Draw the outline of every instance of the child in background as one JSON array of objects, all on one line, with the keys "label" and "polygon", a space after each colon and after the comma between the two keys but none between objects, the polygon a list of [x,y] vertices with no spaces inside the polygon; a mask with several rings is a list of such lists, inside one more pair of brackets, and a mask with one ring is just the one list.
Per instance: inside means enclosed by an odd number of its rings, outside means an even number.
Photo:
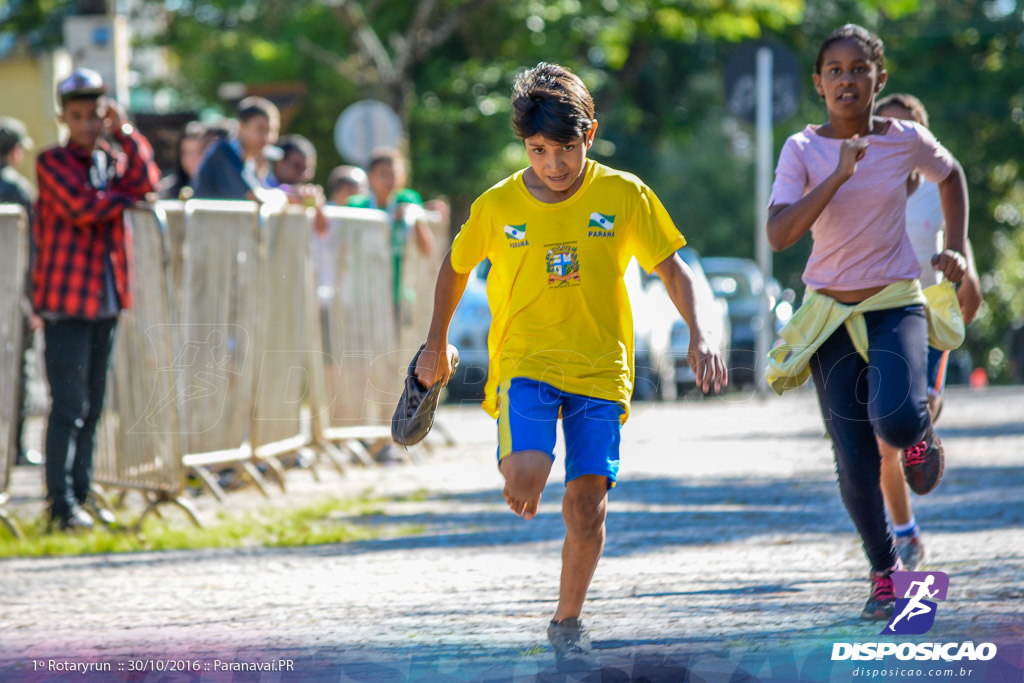
[{"label": "child in background", "polygon": [[[908,181],[908,198],[906,212],[906,229],[921,269],[920,283],[923,289],[937,284],[943,277],[932,265],[932,258],[943,249],[945,227],[938,186],[931,182],[923,182],[916,173]],[[882,462],[881,486],[894,531],[898,552],[908,571],[919,570],[926,554],[920,538],[920,530],[912,511],[908,488],[903,475],[899,450],[879,440]],[[875,111],[878,116],[914,121],[928,128],[928,114],[920,100],[909,94],[896,93],[878,100]],[[929,346],[927,364],[928,409],[933,422],[938,418],[944,389],[949,353]],[[958,295],[965,324],[969,324],[976,314],[981,302],[980,284],[969,241],[966,250],[967,271],[958,291]]]},{"label": "child in background", "polygon": [[367,175],[360,167],[348,165],[342,165],[333,169],[329,177],[327,187],[327,197],[328,203],[340,206],[347,206],[352,198],[357,195],[364,195],[368,192]]},{"label": "child in background", "polygon": [[[52,402],[45,438],[45,470],[51,527],[68,530],[92,527],[94,518],[82,506],[91,507],[90,492],[95,431],[103,408],[109,360],[120,310],[131,307],[131,242],[123,221],[124,209],[155,191],[160,177],[149,142],[128,121],[124,110],[116,103],[103,97],[105,86],[98,72],[79,68],[59,85],[60,119],[69,128],[69,143],[42,151],[37,160],[39,198],[36,205],[34,231],[37,253],[33,263],[33,306],[44,326],[46,368]],[[115,151],[101,136],[105,131],[123,151]]]},{"label": "child in background", "polygon": [[394,304],[396,315],[403,296],[401,276],[403,258],[408,238],[413,235],[420,254],[432,254],[435,248],[433,235],[426,222],[422,199],[415,190],[405,188],[406,178],[406,166],[402,155],[394,148],[378,148],[372,152],[367,171],[369,193],[350,198],[348,206],[384,210],[388,215],[392,223],[391,244],[394,273]]},{"label": "child in background", "polygon": [[212,145],[202,160],[194,186],[194,196],[198,198],[266,201],[268,197],[267,190],[270,186],[270,157],[280,157],[280,150],[273,146],[278,136],[280,118],[277,106],[262,97],[248,97],[240,101],[237,108],[237,135],[222,139]]}]

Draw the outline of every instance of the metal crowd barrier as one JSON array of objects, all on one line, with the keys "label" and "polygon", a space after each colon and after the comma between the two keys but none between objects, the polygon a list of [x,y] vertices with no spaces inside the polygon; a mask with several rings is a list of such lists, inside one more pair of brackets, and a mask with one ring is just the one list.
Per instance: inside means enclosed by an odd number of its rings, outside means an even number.
[{"label": "metal crowd barrier", "polygon": [[250,435],[256,364],[254,345],[260,324],[259,245],[259,206],[253,202],[192,200],[185,204],[182,255],[183,264],[182,317],[176,325],[174,366],[178,373],[183,445],[183,463],[205,483],[219,500],[224,500],[224,492],[208,468],[231,465],[243,471],[266,496],[265,480],[254,464]]},{"label": "metal crowd barrier", "polygon": [[[96,463],[96,483],[113,488],[144,491],[150,503],[147,513],[163,502],[178,504],[196,518],[184,495],[186,473],[193,472],[221,501],[226,498],[213,470],[229,466],[249,476],[265,495],[267,486],[255,463],[264,461],[284,488],[283,471],[275,458],[303,450],[326,456],[343,472],[350,455],[368,465],[374,463],[364,443],[389,439],[391,414],[402,388],[406,365],[426,333],[440,253],[428,260],[410,252],[406,276],[420,300],[410,307],[409,345],[401,344],[394,313],[390,226],[383,212],[327,206],[328,234],[313,235],[311,212],[298,207],[262,211],[255,203],[193,200],[136,207],[126,213],[133,236],[135,304],[121,319]],[[438,245],[446,244],[446,234],[437,232]]]},{"label": "metal crowd barrier", "polygon": [[4,508],[8,495],[11,473],[17,456],[16,425],[18,402],[22,400],[19,390],[19,373],[23,359],[21,355],[21,336],[23,332],[23,303],[25,270],[27,266],[27,223],[24,211],[20,205],[0,205],[0,242],[6,246],[0,252],[0,432],[5,446],[0,461],[0,522],[16,537],[22,537],[17,524]]},{"label": "metal crowd barrier", "polygon": [[256,342],[257,369],[251,440],[255,455],[277,470],[279,481],[284,488],[284,478],[277,457],[309,448],[313,443],[312,430],[304,428],[304,409],[311,411],[319,406],[315,397],[323,397],[314,387],[322,368],[314,369],[320,361],[320,330],[311,255],[312,215],[308,209],[292,206],[280,211],[263,211],[261,225],[260,317]]},{"label": "metal crowd barrier", "polygon": [[399,342],[402,349],[415,351],[426,338],[432,315],[434,291],[438,273],[445,253],[445,247],[448,243],[448,226],[435,221],[426,221],[434,237],[435,246],[432,253],[426,255],[421,252],[413,233],[409,235],[402,260],[401,288],[398,311],[399,319]]},{"label": "metal crowd barrier", "polygon": [[399,345],[394,321],[392,265],[390,246],[390,227],[386,214],[376,210],[328,207],[324,210],[329,226],[321,266],[330,270],[329,295],[321,298],[325,341],[323,374],[326,410],[313,421],[319,440],[342,444],[367,465],[373,461],[360,442],[390,438],[390,419],[402,387],[406,358]]},{"label": "metal crowd barrier", "polygon": [[173,321],[183,321],[184,311],[184,293],[186,289],[184,275],[185,203],[180,201],[160,201],[153,205],[154,210],[164,226],[165,230],[165,244],[167,248],[168,275],[170,286],[169,303]]},{"label": "metal crowd barrier", "polygon": [[126,227],[131,231],[133,248],[133,307],[120,316],[108,383],[104,415],[99,428],[94,464],[94,483],[123,490],[130,489],[143,491],[150,503],[137,524],[159,504],[168,502],[180,506],[196,524],[200,524],[196,511],[184,494],[184,466],[182,460],[181,425],[178,400],[178,374],[175,367],[174,316],[170,304],[172,294],[169,277],[170,262],[164,223],[152,208],[135,208],[125,212]]}]

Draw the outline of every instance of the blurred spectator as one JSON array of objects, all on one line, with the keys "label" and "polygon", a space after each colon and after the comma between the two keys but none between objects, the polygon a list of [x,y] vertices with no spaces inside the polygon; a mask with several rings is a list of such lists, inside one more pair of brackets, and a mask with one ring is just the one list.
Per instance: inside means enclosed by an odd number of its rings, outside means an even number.
[{"label": "blurred spectator", "polygon": [[161,198],[186,200],[192,197],[194,193],[193,187],[203,156],[206,146],[206,127],[198,121],[193,121],[188,123],[178,141],[177,148],[177,166],[174,172],[163,179],[159,190]]},{"label": "blurred spectator", "polygon": [[14,118],[4,117],[0,119],[0,203],[10,203],[21,204],[30,220],[32,213],[29,182],[13,168],[23,162],[25,152],[31,150],[35,144],[27,134],[26,128],[22,122]]},{"label": "blurred spectator", "polygon": [[351,198],[356,195],[364,195],[368,192],[367,177],[366,172],[357,166],[344,165],[334,168],[329,177],[327,191],[328,203],[340,206],[347,206]]},{"label": "blurred spectator", "polygon": [[278,145],[283,157],[274,164],[274,178],[278,187],[285,189],[310,184],[315,174],[317,157],[315,148],[309,140],[302,135],[292,134],[281,138]]},{"label": "blurred spectator", "polygon": [[[108,366],[120,310],[131,307],[131,242],[124,225],[123,210],[155,190],[160,177],[149,142],[129,123],[122,106],[103,97],[105,86],[98,72],[78,68],[58,86],[59,118],[69,129],[69,143],[43,151],[36,160],[39,193],[33,225],[38,252],[33,262],[33,307],[44,321],[45,359],[51,398],[51,409],[46,430],[46,479],[50,523],[65,531],[93,526],[93,518],[82,506],[89,506],[95,432],[103,407]],[[116,151],[101,136],[105,131],[124,151]],[[93,506],[94,514],[107,512]]]},{"label": "blurred spectator", "polygon": [[392,221],[391,246],[394,270],[394,301],[396,312],[403,295],[401,281],[402,260],[409,234],[414,233],[419,253],[428,254],[434,251],[434,236],[426,222],[426,216],[420,195],[412,189],[405,188],[406,176],[406,163],[399,151],[392,148],[378,148],[371,153],[367,174],[369,192],[365,195],[359,195],[349,199],[349,206],[378,209],[386,212]]},{"label": "blurred spectator", "polygon": [[[30,226],[32,220],[31,187],[27,179],[20,175],[14,168],[23,161],[25,152],[33,148],[33,142],[27,134],[24,124],[20,120],[0,117],[0,203],[20,204],[25,212],[27,220],[26,226]],[[25,311],[22,322],[21,344],[18,356],[21,360],[16,392],[17,403],[14,421],[16,432],[17,464],[40,464],[43,460],[37,451],[25,449],[23,443],[23,430],[27,397],[26,354],[32,345],[33,331],[41,327],[42,322],[32,311],[29,303],[31,296],[31,265],[35,252],[35,247],[31,229],[27,228],[28,260],[25,277],[23,306]]]},{"label": "blurred spectator", "polygon": [[447,197],[440,196],[433,199],[426,201],[424,205],[430,221],[445,226],[445,230],[449,224],[451,211],[449,202]]},{"label": "blurred spectator", "polygon": [[321,210],[326,203],[322,187],[312,183],[316,168],[316,150],[310,141],[302,135],[292,134],[281,138],[279,146],[280,158],[275,162],[273,174],[269,180],[271,186],[284,192],[289,203],[302,205],[316,210],[313,225],[316,232],[322,235],[327,231],[327,222]]},{"label": "blurred spectator", "polygon": [[270,168],[268,156],[280,157],[280,151],[272,144],[277,140],[279,125],[279,112],[274,104],[262,97],[247,97],[240,102],[237,109],[238,128],[237,136],[232,136],[215,143],[204,157],[199,169],[194,194],[196,198],[225,199],[247,199],[264,202],[269,198],[265,190],[270,187]]},{"label": "blurred spectator", "polygon": [[222,118],[218,122],[205,124],[205,131],[203,137],[203,147],[204,151],[211,149],[214,144],[226,139],[237,136],[238,123],[235,119]]}]

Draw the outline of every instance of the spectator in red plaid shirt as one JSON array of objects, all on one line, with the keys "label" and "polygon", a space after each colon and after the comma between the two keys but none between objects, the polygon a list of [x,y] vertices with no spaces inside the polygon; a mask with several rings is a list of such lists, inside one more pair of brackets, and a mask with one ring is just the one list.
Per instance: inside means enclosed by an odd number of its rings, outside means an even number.
[{"label": "spectator in red plaid shirt", "polygon": [[[131,239],[123,223],[123,210],[155,190],[160,177],[148,141],[132,127],[120,105],[104,97],[105,84],[98,73],[80,68],[59,85],[60,119],[71,132],[68,144],[43,151],[37,159],[38,195],[33,228],[37,251],[33,266],[33,307],[43,321],[46,367],[52,402],[46,433],[46,479],[51,525],[66,530],[91,527],[94,521],[83,505],[99,512],[89,499],[95,431],[103,406],[107,370],[119,311],[131,305]],[[116,150],[101,136],[105,132],[123,151]]]}]

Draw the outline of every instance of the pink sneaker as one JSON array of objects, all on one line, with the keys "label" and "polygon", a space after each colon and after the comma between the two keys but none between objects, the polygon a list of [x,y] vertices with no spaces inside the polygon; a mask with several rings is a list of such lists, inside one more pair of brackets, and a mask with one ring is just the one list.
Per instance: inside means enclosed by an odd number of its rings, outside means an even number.
[{"label": "pink sneaker", "polygon": [[902,455],[904,476],[911,490],[918,495],[925,495],[934,489],[941,479],[944,469],[944,450],[938,438],[930,426],[924,440],[913,446],[904,450]]},{"label": "pink sneaker", "polygon": [[904,570],[901,560],[898,559],[895,565],[885,570],[878,572],[872,571],[870,575],[871,583],[871,592],[869,597],[860,617],[867,620],[889,620],[892,615],[896,599],[894,583],[891,578],[891,573]]}]

